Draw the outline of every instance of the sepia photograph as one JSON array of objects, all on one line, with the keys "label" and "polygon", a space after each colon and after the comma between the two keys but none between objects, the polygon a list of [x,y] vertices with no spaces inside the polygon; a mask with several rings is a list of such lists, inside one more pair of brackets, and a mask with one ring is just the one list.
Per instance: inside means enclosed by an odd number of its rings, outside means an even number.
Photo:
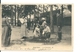
[{"label": "sepia photograph", "polygon": [[2,17],[2,28],[1,43],[1,49],[4,50],[72,50],[73,44],[72,44],[73,39],[72,26],[73,28],[72,23],[72,10],[73,12],[72,8],[72,4],[28,4],[30,5],[26,4],[28,5],[24,4],[26,5],[18,4],[2,4],[1,10],[2,10],[1,14],[2,13],[1,19]]}]

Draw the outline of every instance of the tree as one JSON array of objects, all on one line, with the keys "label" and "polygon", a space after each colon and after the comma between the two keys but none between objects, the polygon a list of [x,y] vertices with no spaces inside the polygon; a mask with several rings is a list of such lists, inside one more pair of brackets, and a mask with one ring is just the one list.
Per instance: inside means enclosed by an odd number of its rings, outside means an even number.
[{"label": "tree", "polygon": [[14,5],[2,5],[2,17],[7,16],[11,18],[11,23],[13,26],[13,18],[15,11]]},{"label": "tree", "polygon": [[54,27],[53,18],[53,12],[52,14],[53,10],[53,5],[50,5],[50,23],[51,33],[55,32],[54,31]]},{"label": "tree", "polygon": [[67,5],[69,10],[71,11],[72,10],[72,6],[71,5]]},{"label": "tree", "polygon": [[3,18],[5,16],[11,16],[11,9],[10,5],[2,5],[2,14]]}]

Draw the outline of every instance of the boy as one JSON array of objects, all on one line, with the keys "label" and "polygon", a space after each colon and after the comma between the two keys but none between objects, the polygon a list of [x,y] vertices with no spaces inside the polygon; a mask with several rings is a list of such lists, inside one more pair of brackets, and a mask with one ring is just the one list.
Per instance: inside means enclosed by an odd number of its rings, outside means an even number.
[{"label": "boy", "polygon": [[47,39],[45,40],[49,40],[51,32],[50,27],[46,24],[45,23],[45,27],[42,34],[43,34],[43,36]]}]

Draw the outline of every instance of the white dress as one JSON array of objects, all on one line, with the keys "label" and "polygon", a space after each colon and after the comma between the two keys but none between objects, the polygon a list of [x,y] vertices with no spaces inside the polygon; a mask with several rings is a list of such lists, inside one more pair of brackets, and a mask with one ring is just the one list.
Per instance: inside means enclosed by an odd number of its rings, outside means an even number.
[{"label": "white dress", "polygon": [[27,25],[27,21],[26,23],[25,19],[20,19],[21,23],[22,23],[21,26],[21,37],[26,37],[27,35],[27,27],[26,29]]},{"label": "white dress", "polygon": [[37,37],[40,35],[40,30],[37,26],[34,31],[34,36]]}]

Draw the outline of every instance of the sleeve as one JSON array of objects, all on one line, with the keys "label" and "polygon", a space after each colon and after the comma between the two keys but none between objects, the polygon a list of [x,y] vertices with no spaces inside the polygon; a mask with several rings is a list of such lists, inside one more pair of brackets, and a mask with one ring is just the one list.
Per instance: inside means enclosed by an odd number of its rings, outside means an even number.
[{"label": "sleeve", "polygon": [[20,22],[23,23],[24,23],[24,19],[20,19]]}]

